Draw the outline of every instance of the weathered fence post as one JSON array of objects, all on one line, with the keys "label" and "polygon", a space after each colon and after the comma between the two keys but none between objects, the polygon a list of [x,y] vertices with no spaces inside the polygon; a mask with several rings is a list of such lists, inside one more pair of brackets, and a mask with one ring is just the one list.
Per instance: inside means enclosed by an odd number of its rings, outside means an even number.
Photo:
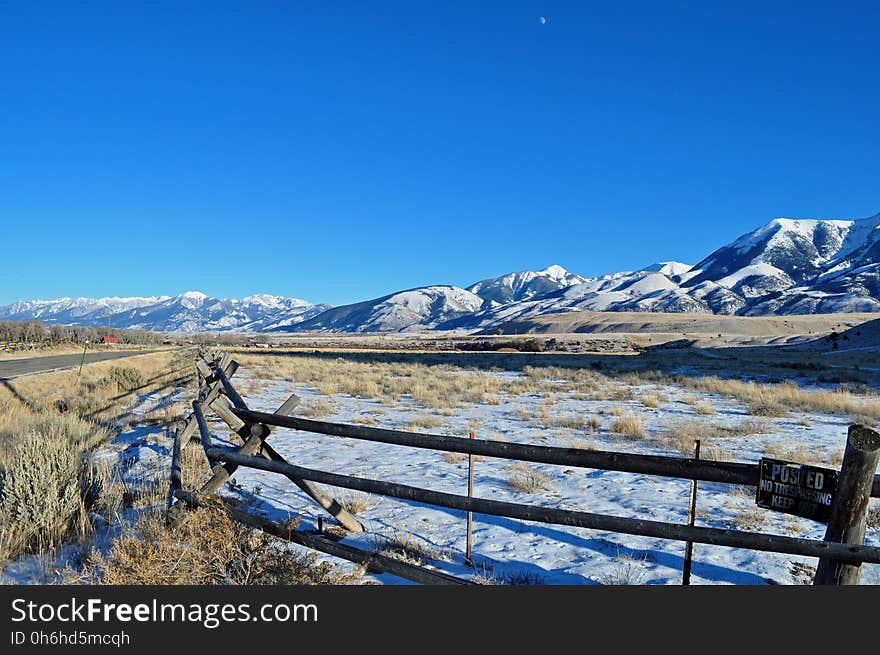
[{"label": "weathered fence post", "polygon": [[[472,566],[472,536],[473,514],[470,510],[467,514],[466,525],[466,552],[465,563]],[[469,498],[473,497],[473,454],[468,454],[468,491],[467,495]],[[475,433],[470,431],[469,435],[470,439],[475,439]]]},{"label": "weathered fence post", "polygon": [[[686,586],[690,584],[690,577],[692,564],[693,546],[693,541],[686,541],[685,556],[683,566],[683,571],[682,584]],[[690,487],[689,512],[688,515],[688,525],[692,527],[695,525],[697,494],[697,480],[691,480]],[[701,441],[695,439],[694,459],[699,461]]]},{"label": "weathered fence post", "polygon": [[170,485],[168,503],[169,509],[173,504],[175,499],[174,495],[176,491],[182,488],[182,474],[181,455],[180,430],[176,429],[173,437],[172,448],[172,458],[170,478]]},{"label": "weathered fence post", "polygon": [[[865,536],[867,513],[874,473],[880,460],[880,433],[862,425],[850,425],[848,432],[848,437],[837,489],[831,510],[831,516],[826,529],[825,541],[863,545]],[[814,585],[851,585],[860,584],[861,564],[844,563],[830,558],[820,558],[814,580]]]}]

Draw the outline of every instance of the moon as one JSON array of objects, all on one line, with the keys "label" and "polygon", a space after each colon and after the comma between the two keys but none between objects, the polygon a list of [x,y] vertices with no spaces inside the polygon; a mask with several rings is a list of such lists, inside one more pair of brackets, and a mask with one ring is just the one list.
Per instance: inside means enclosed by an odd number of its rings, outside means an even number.
[{"label": "moon", "polygon": [[545,16],[541,16],[540,18],[539,16],[539,23],[543,25],[547,23],[547,19]]}]

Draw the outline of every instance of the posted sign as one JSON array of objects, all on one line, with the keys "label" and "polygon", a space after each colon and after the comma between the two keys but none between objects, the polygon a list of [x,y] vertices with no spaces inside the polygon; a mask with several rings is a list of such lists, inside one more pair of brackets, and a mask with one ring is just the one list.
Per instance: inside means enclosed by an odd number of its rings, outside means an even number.
[{"label": "posted sign", "polygon": [[756,500],[757,506],[828,523],[830,512],[837,485],[838,472],[832,469],[826,469],[772,459],[761,458],[759,468],[759,481]]}]

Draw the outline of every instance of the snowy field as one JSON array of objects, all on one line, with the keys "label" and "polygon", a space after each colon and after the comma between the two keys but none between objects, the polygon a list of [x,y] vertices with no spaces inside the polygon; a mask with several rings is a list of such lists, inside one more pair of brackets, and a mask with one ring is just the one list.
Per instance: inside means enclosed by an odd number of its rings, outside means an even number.
[{"label": "snowy field", "polygon": [[[780,418],[754,418],[744,404],[727,397],[668,384],[616,384],[599,395],[619,398],[588,399],[583,393],[565,391],[565,380],[542,385],[533,393],[516,393],[524,374],[511,372],[478,373],[501,379],[501,390],[486,403],[463,403],[461,407],[430,410],[405,394],[392,403],[306,387],[291,381],[249,378],[246,366],[235,382],[252,409],[272,412],[294,391],[303,400],[297,414],[317,416],[324,420],[461,436],[473,431],[478,438],[556,446],[615,450],[653,454],[682,454],[669,447],[668,432],[702,430],[704,452],[721,459],[754,462],[764,455],[816,464],[835,462],[845,442],[850,416],[795,412]],[[389,538],[407,541],[429,565],[455,575],[500,583],[585,584],[603,583],[680,584],[684,543],[477,515],[473,532],[475,570],[464,565],[465,513],[345,490],[330,490],[355,509],[367,532],[349,536],[343,541],[362,548],[376,548]],[[686,523],[690,481],[651,476],[480,458],[474,465],[475,497],[677,523]],[[461,494],[467,490],[467,456],[353,440],[276,428],[270,442],[288,461],[307,467]],[[815,559],[696,544],[691,584],[796,584],[810,581]],[[741,529],[822,539],[824,524],[755,507],[753,489],[710,483],[699,483],[696,525]],[[283,476],[241,468],[226,493],[258,498],[260,511],[277,520],[300,515],[305,529],[314,528],[321,511]],[[641,418],[645,435],[633,437],[614,433],[618,419]],[[880,583],[880,567],[868,565],[863,573],[863,582]],[[879,545],[877,529],[869,530],[868,543]],[[229,435],[221,423],[211,425],[217,436]],[[457,375],[476,375],[463,369]]]},{"label": "snowy field", "polygon": [[[444,370],[444,376],[475,376],[495,389],[480,401],[433,408],[405,393],[396,398],[360,397],[290,379],[275,378],[244,364],[233,381],[252,409],[272,412],[294,392],[302,399],[296,415],[331,421],[466,437],[472,430],[478,438],[543,445],[683,456],[699,436],[706,457],[755,463],[762,455],[837,467],[852,416],[794,410],[781,417],[755,417],[753,408],[733,397],[663,381],[638,384],[608,377],[598,392],[571,391],[566,380],[537,380],[523,372]],[[346,536],[342,542],[365,549],[380,549],[390,540],[405,543],[409,558],[450,574],[490,584],[681,584],[685,543],[523,521],[479,514],[474,515],[474,568],[465,565],[465,512],[327,487],[327,491],[355,511],[367,531]],[[654,476],[475,458],[475,497],[686,524],[690,481]],[[275,428],[269,442],[290,462],[312,468],[465,495],[467,488],[467,456],[380,444]],[[691,584],[809,584],[817,559],[695,544]],[[701,482],[698,490],[697,525],[822,539],[824,524],[755,507],[754,489]],[[96,455],[117,465],[125,482],[135,485],[154,478],[165,485],[170,462],[168,438],[163,429],[139,426],[136,418],[163,403],[192,401],[180,390],[168,398],[142,397],[130,425]],[[316,529],[319,515],[327,526],[334,523],[284,476],[242,468],[221,493],[250,503],[273,521],[300,516],[302,529]],[[22,583],[33,577],[36,563],[27,559],[7,567],[6,576]],[[210,427],[219,443],[233,443],[226,425],[211,417]],[[880,584],[880,566],[865,565],[862,583]],[[393,575],[369,575],[370,580],[386,584],[409,584]],[[880,545],[876,524],[868,530],[867,544]],[[353,565],[327,557],[345,569]]]}]

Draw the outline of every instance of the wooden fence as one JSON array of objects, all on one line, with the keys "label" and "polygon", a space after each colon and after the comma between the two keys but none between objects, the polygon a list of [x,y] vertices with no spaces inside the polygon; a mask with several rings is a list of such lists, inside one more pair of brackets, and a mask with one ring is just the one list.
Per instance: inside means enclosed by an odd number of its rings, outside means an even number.
[{"label": "wooden fence", "polygon": [[[275,413],[251,411],[230,381],[239,366],[227,353],[202,353],[196,362],[200,383],[192,414],[174,434],[169,497],[169,519],[175,521],[186,508],[201,505],[242,466],[286,476],[351,533],[364,530],[358,519],[320,488],[320,484],[465,511],[531,521],[681,541],[820,558],[815,584],[858,584],[862,563],[880,563],[880,547],[864,546],[867,507],[870,497],[880,497],[880,476],[874,476],[880,454],[880,434],[862,426],[851,426],[825,540],[820,540],[663,522],[492,500],[303,467],[287,461],[266,442],[274,427],[423,449],[591,469],[611,470],[757,487],[759,480],[759,464],[752,464],[509,443],[385,429],[312,420],[290,415],[300,401],[294,393]],[[392,573],[414,581],[431,584],[468,584],[464,580],[376,553],[349,547],[317,533],[289,529],[226,504],[232,517],[284,539],[366,565],[368,571]],[[195,492],[181,488],[181,451],[191,443],[200,443],[211,467],[209,479]],[[240,437],[242,444],[234,448],[214,444],[203,414],[207,407]]]}]

